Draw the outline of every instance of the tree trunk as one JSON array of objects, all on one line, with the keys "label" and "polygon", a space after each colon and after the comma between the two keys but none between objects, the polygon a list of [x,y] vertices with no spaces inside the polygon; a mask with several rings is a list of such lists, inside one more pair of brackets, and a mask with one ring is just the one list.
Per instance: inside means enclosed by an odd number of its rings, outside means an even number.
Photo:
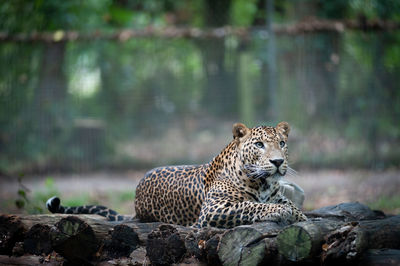
[{"label": "tree trunk", "polygon": [[62,258],[56,258],[33,255],[28,255],[20,257],[11,257],[4,255],[0,255],[0,265],[4,265],[11,266],[9,265],[28,266],[44,265],[48,266],[59,265],[63,265],[63,262]]},{"label": "tree trunk", "polygon": [[23,240],[23,236],[26,231],[26,229],[18,217],[11,215],[0,215],[0,254],[11,255],[14,247],[17,242]]},{"label": "tree trunk", "polygon": [[[238,68],[236,66],[238,59],[236,50],[227,54],[226,42],[226,38],[212,39],[199,39],[197,43],[202,53],[204,73],[206,74],[206,80],[204,90],[203,102],[210,113],[225,116],[231,116],[236,113],[237,105],[237,95],[236,84]],[[206,27],[221,27],[229,24],[229,11],[232,4],[232,0],[206,0],[204,3],[204,23]],[[227,61],[231,61],[231,70],[227,65]],[[218,104],[222,101],[224,104]]]},{"label": "tree trunk", "polygon": [[33,111],[35,115],[34,119],[37,124],[39,137],[47,140],[56,138],[56,132],[58,135],[58,129],[64,125],[66,117],[65,109],[65,105],[67,94],[67,82],[64,71],[64,67],[66,46],[66,42],[53,43],[45,44],[42,57],[38,86],[35,92]]},{"label": "tree trunk", "polygon": [[359,265],[374,266],[395,266],[400,265],[400,250],[398,249],[369,249],[371,250],[367,250],[360,260]]},{"label": "tree trunk", "polygon": [[[106,237],[111,229],[122,222],[114,222],[108,221],[105,217],[96,215],[81,214],[77,216],[83,220],[92,227],[95,234],[97,238],[102,239]],[[63,218],[67,217],[72,215],[60,214],[44,214],[40,215],[23,215],[19,217],[19,218],[23,225],[26,229],[30,229],[33,225],[38,224],[46,225],[51,226],[58,222]],[[138,234],[140,243],[146,243],[148,235],[162,223],[157,222],[153,223],[141,223],[137,220],[133,219],[135,220],[125,221],[123,223],[124,224],[134,229]]]},{"label": "tree trunk", "polygon": [[345,222],[372,219],[377,219],[382,218],[382,213],[372,211],[371,209],[364,205],[357,202],[351,202],[325,207],[306,213],[307,217],[312,219],[307,221],[294,224],[287,227],[280,232],[277,238],[279,252],[287,259],[291,261],[300,261],[314,258],[320,254],[322,250],[322,245],[324,242],[324,237],[328,234],[345,224]]},{"label": "tree trunk", "polygon": [[218,247],[218,255],[223,265],[258,265],[264,263],[272,263],[276,262],[278,252],[276,242],[276,235],[284,227],[272,222],[266,222],[245,226],[239,226],[225,232],[221,237]]},{"label": "tree trunk", "polygon": [[326,236],[326,245],[324,245],[323,258],[325,260],[353,260],[358,258],[368,249],[380,249],[385,248],[400,249],[400,214],[386,219],[362,221],[344,225],[333,232]]},{"label": "tree trunk", "polygon": [[249,126],[254,126],[255,113],[256,113],[254,101],[255,100],[252,85],[248,77],[248,73],[246,71],[246,67],[247,69],[250,61],[249,54],[243,51],[239,56],[239,63],[240,67],[239,74],[239,81],[238,92],[239,98],[238,102],[239,108],[239,115],[240,121],[244,123]]},{"label": "tree trunk", "polygon": [[324,207],[305,213],[307,217],[312,218],[325,218],[334,220],[347,222],[351,221],[368,220],[372,220],[384,218],[385,216],[383,212],[377,211],[372,211],[369,207],[358,202],[350,202],[348,203],[343,203],[336,205],[328,206]]},{"label": "tree trunk", "polygon": [[[143,264],[206,263],[210,265],[246,265],[269,264],[275,265],[296,263],[303,264],[308,262],[318,264],[322,261],[328,263],[348,262],[355,263],[362,261],[373,265],[392,257],[394,262],[398,257],[396,251],[373,251],[369,250],[386,248],[400,249],[400,215],[380,220],[382,213],[372,211],[364,205],[357,203],[347,203],[318,209],[307,214],[310,220],[287,226],[271,222],[265,222],[228,229],[222,229],[209,227],[200,229],[160,223],[142,223],[136,220],[119,222],[108,221],[103,217],[95,215],[67,215],[63,214],[41,215],[24,215],[20,217],[12,215],[0,215],[0,254],[8,257],[0,256],[0,265],[33,265],[45,262],[52,263],[61,261],[72,264],[96,264],[107,265],[106,261],[122,264]],[[58,256],[60,260],[53,260]],[[35,254],[40,256],[29,256]]]},{"label": "tree trunk", "polygon": [[287,259],[291,261],[302,261],[317,256],[321,253],[324,240],[324,236],[342,225],[344,223],[331,220],[308,220],[308,221],[297,223],[287,227],[280,232],[277,238],[279,252]]}]

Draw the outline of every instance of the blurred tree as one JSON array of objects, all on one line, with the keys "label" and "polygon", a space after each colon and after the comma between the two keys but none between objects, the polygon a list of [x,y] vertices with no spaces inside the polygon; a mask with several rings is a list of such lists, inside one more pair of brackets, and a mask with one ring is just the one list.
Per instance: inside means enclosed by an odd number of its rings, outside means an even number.
[{"label": "blurred tree", "polygon": [[[9,131],[2,134],[3,146],[6,141],[10,146],[5,149],[16,155],[13,160],[27,159],[35,164],[47,160],[53,162],[53,167],[57,167],[60,155],[67,153],[61,153],[67,143],[66,135],[72,126],[71,117],[68,113],[72,111],[65,105],[68,101],[67,80],[64,70],[65,66],[65,57],[67,46],[66,42],[57,42],[58,38],[64,34],[62,30],[89,30],[104,25],[102,15],[110,1],[81,1],[77,0],[67,1],[45,1],[37,0],[28,2],[20,0],[14,1],[2,1],[0,8],[0,30],[12,33],[25,32],[54,31],[54,43],[42,44],[32,46],[31,55],[27,62],[30,70],[18,67],[12,70],[17,72],[11,76],[1,77],[5,80],[23,76],[27,80],[33,81],[31,86],[35,87],[27,97],[23,95],[24,90],[19,90],[20,94],[13,99],[20,110],[20,116],[9,121],[14,122],[19,121],[17,127],[22,135],[11,133],[16,129],[12,127],[8,128]],[[18,91],[19,86],[7,88]],[[5,165],[10,163],[6,153]],[[7,142],[11,135],[15,142]],[[34,76],[28,76],[28,73],[35,73]],[[4,83],[10,86],[14,83]]]},{"label": "blurred tree", "polygon": [[[107,131],[106,142],[117,142],[139,133],[145,136],[164,134],[166,126],[175,121],[189,120],[194,116],[211,117],[218,121],[241,119],[249,123],[271,120],[266,111],[275,104],[278,119],[292,118],[304,132],[309,132],[311,127],[318,127],[342,138],[364,140],[361,151],[369,150],[378,156],[385,154],[382,143],[397,142],[400,135],[397,121],[400,116],[399,91],[396,86],[399,82],[400,60],[399,35],[395,32],[378,35],[359,32],[355,34],[331,32],[296,36],[280,36],[276,38],[276,52],[267,53],[268,38],[256,32],[247,40],[241,40],[233,36],[217,39],[188,40],[184,38],[168,40],[156,38],[136,38],[126,41],[60,42],[67,29],[93,33],[98,29],[107,33],[127,28],[140,29],[147,27],[158,28],[170,25],[207,28],[227,25],[265,27],[266,20],[288,23],[313,17],[329,19],[357,19],[365,23],[372,19],[385,19],[400,21],[400,1],[359,0],[339,1],[306,0],[300,1],[276,0],[272,1],[260,0],[86,0],[52,1],[38,0],[26,1],[20,0],[6,1],[0,2],[0,31],[11,33],[53,32],[54,41],[50,43],[0,43],[0,58],[3,63],[0,67],[0,167],[9,168],[19,160],[24,164],[51,165],[64,160],[87,161],[93,163],[97,154],[109,154],[109,149],[95,149],[85,155],[84,141],[104,145],[104,139],[89,139],[87,128],[82,130],[82,123],[92,122]],[[269,72],[268,57],[276,56],[276,71]],[[267,17],[267,2],[273,3],[274,11]],[[77,118],[95,118],[78,120],[83,137],[77,134]],[[346,136],[338,129],[347,127]],[[378,159],[369,155],[371,164]],[[265,86],[275,78],[275,85]],[[276,91],[276,97],[269,91],[267,87]]]},{"label": "blurred tree", "polygon": [[[238,59],[235,53],[228,53],[225,44],[225,39],[221,38],[222,39],[203,39],[197,41],[203,57],[203,63],[204,71],[206,74],[206,82],[204,85],[203,104],[211,106],[210,107],[209,111],[214,114],[220,114],[228,117],[232,114],[236,107],[237,97],[237,69]],[[232,4],[232,0],[206,0],[204,3],[204,9],[205,27],[222,27],[228,25],[230,21],[230,13]],[[217,104],[212,104],[223,100],[227,104],[223,107]],[[228,70],[227,61],[228,59],[231,63],[231,68]]]}]

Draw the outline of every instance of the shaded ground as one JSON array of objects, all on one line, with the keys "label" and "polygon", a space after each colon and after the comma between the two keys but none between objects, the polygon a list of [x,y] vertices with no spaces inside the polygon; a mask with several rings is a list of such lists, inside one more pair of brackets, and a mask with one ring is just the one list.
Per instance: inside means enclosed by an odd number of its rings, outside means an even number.
[{"label": "shaded ground", "polygon": [[[107,205],[122,213],[127,213],[131,214],[134,210],[133,204],[134,190],[139,181],[144,176],[144,171],[129,171],[122,173],[110,173],[104,172],[75,175],[52,175],[41,177],[34,176],[23,178],[22,182],[23,186],[14,179],[0,179],[0,212],[19,213],[24,211],[16,208],[15,200],[22,197],[17,193],[20,188],[27,192],[28,206],[33,205],[43,207],[45,199],[55,194],[60,195],[67,205],[77,205],[85,203]],[[351,171],[329,170],[320,170],[318,171],[300,171],[297,176],[288,176],[287,179],[295,182],[305,190],[306,198],[304,205],[305,209],[311,209],[342,202],[357,201],[367,204],[373,208],[382,209],[394,214],[400,214],[400,170],[374,171]],[[24,208],[31,212],[35,208]]]}]

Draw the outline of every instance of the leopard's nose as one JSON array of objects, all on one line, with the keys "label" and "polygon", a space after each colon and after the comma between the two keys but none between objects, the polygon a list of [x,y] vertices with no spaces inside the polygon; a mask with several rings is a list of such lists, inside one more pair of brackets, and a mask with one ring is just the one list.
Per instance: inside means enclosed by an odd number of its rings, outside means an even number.
[{"label": "leopard's nose", "polygon": [[269,160],[270,162],[278,168],[279,168],[280,164],[281,166],[284,161],[283,159],[272,159],[274,160]]}]

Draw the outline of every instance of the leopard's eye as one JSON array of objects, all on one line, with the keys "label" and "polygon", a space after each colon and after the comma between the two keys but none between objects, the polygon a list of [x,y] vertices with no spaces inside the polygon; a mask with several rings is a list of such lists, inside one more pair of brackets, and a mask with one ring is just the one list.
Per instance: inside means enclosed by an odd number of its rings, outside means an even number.
[{"label": "leopard's eye", "polygon": [[282,149],[285,145],[286,144],[285,141],[280,141],[280,146]]},{"label": "leopard's eye", "polygon": [[257,142],[256,141],[255,146],[259,148],[264,148],[264,144],[261,142]]}]

